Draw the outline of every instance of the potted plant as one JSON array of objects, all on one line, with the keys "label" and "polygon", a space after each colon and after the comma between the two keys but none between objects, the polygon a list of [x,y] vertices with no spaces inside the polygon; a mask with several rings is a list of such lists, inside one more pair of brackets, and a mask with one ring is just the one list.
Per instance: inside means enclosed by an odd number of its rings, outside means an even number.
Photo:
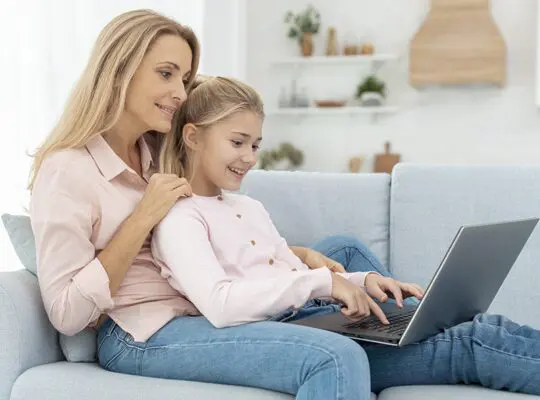
[{"label": "potted plant", "polygon": [[285,23],[289,24],[288,38],[295,39],[300,43],[303,56],[311,56],[313,53],[313,34],[318,34],[320,27],[320,14],[310,3],[305,10],[295,15],[292,11],[288,11],[285,16]]},{"label": "potted plant", "polygon": [[379,106],[383,104],[386,96],[386,85],[383,81],[379,79],[374,75],[369,75],[357,86],[356,97],[362,106]]},{"label": "potted plant", "polygon": [[261,152],[259,157],[258,168],[265,170],[293,170],[299,167],[303,164],[304,158],[303,152],[295,147],[290,143],[285,142],[280,144],[277,148]]}]

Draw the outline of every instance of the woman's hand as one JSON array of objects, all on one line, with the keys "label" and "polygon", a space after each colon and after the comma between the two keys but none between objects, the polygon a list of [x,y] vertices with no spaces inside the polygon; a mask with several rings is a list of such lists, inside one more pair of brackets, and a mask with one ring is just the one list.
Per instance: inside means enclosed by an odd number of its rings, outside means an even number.
[{"label": "woman's hand", "polygon": [[316,269],[327,266],[332,272],[345,272],[344,267],[339,263],[325,256],[321,253],[311,249],[306,248],[306,255],[302,261],[311,269]]},{"label": "woman's hand", "polygon": [[341,311],[342,314],[348,318],[353,319],[358,319],[369,316],[372,312],[384,325],[389,323],[383,311],[367,293],[360,287],[352,283],[340,275],[332,273],[332,297],[343,304]]},{"label": "woman's hand", "polygon": [[189,184],[185,178],[181,178],[173,174],[160,174],[156,173],[150,177],[149,183],[141,200],[133,212],[133,216],[143,222],[149,230],[159,223],[173,206],[180,197],[188,197],[192,195],[192,190]]},{"label": "woman's hand", "polygon": [[365,286],[368,294],[372,297],[377,299],[382,302],[386,302],[389,298],[389,296],[394,298],[399,307],[403,307],[403,298],[414,297],[420,300],[424,294],[424,290],[418,285],[409,283],[405,283],[373,273],[369,273],[365,279]]}]

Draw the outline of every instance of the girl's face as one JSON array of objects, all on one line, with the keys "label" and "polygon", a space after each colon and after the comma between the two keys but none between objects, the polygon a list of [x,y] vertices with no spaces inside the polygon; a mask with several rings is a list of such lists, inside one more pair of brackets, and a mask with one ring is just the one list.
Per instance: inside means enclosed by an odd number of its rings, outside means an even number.
[{"label": "girl's face", "polygon": [[185,85],[191,72],[192,53],[188,44],[183,38],[173,35],[162,35],[152,45],[141,62],[128,87],[125,108],[122,118],[133,128],[142,132],[153,130],[164,133],[168,133],[172,125],[172,118],[175,112],[186,99]]},{"label": "girl's face", "polygon": [[210,196],[219,194],[222,189],[232,191],[238,190],[245,175],[256,163],[257,159],[256,155],[262,138],[262,119],[254,113],[249,111],[241,111],[233,114],[225,119],[202,131],[198,130],[195,134],[197,143],[193,147],[193,164],[194,172],[191,183],[195,194]]}]

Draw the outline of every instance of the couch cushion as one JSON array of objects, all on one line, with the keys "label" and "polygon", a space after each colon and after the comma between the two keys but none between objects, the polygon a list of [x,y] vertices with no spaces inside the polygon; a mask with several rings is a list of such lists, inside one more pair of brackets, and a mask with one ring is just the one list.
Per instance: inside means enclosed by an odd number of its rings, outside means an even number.
[{"label": "couch cushion", "polygon": [[496,391],[476,386],[462,385],[439,385],[435,386],[413,386],[389,388],[381,392],[378,397],[378,400],[458,400],[481,400],[485,399],[494,400],[527,400],[533,398],[538,399],[538,396],[534,396],[507,392],[503,391]]},{"label": "couch cushion", "polygon": [[73,336],[69,336],[59,333],[59,342],[63,353],[66,359],[71,362],[97,362],[97,332],[91,328],[86,328],[86,329]]},{"label": "couch cushion", "polygon": [[[26,269],[36,276],[37,275],[35,242],[29,216],[20,215],[2,214],[2,220],[17,254],[21,262]],[[97,360],[96,355],[96,332],[91,329],[87,329],[82,332],[74,336],[68,336],[61,334],[59,339],[61,348],[67,360],[74,362],[94,362]]]},{"label": "couch cushion", "polygon": [[[72,364],[65,362],[59,362],[29,369],[18,378],[12,390],[11,400],[34,400],[38,392],[40,400],[92,400],[96,399],[105,400],[130,400],[134,399],[155,400],[169,399],[176,400],[196,399],[201,400],[264,400],[293,399],[292,395],[254,388],[186,381],[140,377],[138,376],[108,372],[96,364]],[[372,400],[377,398],[372,394]]]},{"label": "couch cushion", "polygon": [[385,265],[387,261],[388,243],[389,174],[363,174],[274,171],[255,170],[249,173],[244,180],[241,192],[262,202],[270,214],[277,228],[290,245],[306,246],[329,235],[337,234],[354,236],[367,245]]},{"label": "couch cushion", "polygon": [[35,242],[29,216],[20,215],[2,214],[2,220],[11,242],[19,259],[24,267],[33,274],[37,275]]},{"label": "couch cushion", "polygon": [[141,399],[150,400],[175,399],[179,400],[192,399],[202,400],[227,399],[236,400],[261,399],[293,399],[290,395],[258,389],[193,382],[140,377],[106,371],[96,364],[70,364],[66,362],[61,362],[33,368],[27,371],[19,377],[13,388],[11,400],[30,400],[35,399],[38,392],[40,400],[90,400],[99,399],[122,400]]},{"label": "couch cushion", "polygon": [[40,292],[35,276],[23,268],[15,271],[0,272],[0,400],[7,400],[13,384],[20,374],[26,370],[35,366],[62,360],[62,355],[59,348],[57,334],[49,322],[42,305]]},{"label": "couch cushion", "polygon": [[[390,267],[398,278],[426,285],[439,265],[456,232],[461,225],[540,216],[540,166],[455,166],[400,164],[393,170],[391,193],[390,254]],[[491,306],[488,312],[504,314],[520,322],[540,327],[540,292],[538,288],[540,284],[540,230],[537,226]]]}]

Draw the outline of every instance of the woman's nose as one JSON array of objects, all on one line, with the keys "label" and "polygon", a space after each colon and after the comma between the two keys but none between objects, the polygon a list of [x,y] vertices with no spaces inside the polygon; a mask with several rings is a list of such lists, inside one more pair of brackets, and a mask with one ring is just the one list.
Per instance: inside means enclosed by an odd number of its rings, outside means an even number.
[{"label": "woman's nose", "polygon": [[179,106],[184,103],[187,97],[187,93],[186,91],[183,83],[181,83],[178,88],[174,91],[173,96],[174,100],[178,103],[178,107]]}]

